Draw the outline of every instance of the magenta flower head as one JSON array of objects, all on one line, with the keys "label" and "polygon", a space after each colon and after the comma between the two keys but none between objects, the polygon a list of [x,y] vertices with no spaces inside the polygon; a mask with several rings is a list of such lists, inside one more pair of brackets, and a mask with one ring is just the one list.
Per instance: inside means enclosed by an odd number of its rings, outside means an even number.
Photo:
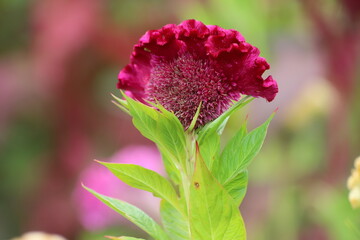
[{"label": "magenta flower head", "polygon": [[265,80],[261,75],[270,67],[264,58],[260,57],[258,48],[248,44],[240,33],[234,30],[227,30],[218,26],[206,25],[196,20],[187,20],[178,25],[169,24],[158,30],[151,30],[145,33],[134,47],[130,63],[121,70],[118,77],[119,81],[117,87],[124,90],[127,95],[144,103],[147,101],[158,102],[177,116],[185,128],[189,126],[200,103],[202,104],[196,127],[201,126],[215,119],[230,107],[232,100],[238,101],[242,95],[250,95],[254,97],[263,97],[269,101],[273,100],[278,90],[277,84],[270,75]]}]

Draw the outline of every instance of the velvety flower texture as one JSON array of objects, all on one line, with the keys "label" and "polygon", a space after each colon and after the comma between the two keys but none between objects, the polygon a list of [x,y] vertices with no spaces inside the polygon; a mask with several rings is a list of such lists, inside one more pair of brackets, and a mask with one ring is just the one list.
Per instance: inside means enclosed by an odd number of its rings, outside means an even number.
[{"label": "velvety flower texture", "polygon": [[189,126],[201,101],[202,104],[200,114],[198,118],[197,128],[216,118],[230,106],[232,100],[239,100],[242,94],[265,98],[269,101],[273,100],[278,90],[277,84],[270,75],[264,80],[262,76],[265,70],[269,69],[269,65],[264,58],[259,57],[259,49],[247,43],[241,34],[234,30],[227,30],[218,26],[206,25],[196,20],[187,20],[178,25],[168,24],[158,30],[151,30],[145,33],[134,47],[130,63],[121,70],[118,77],[119,81],[116,87],[126,90],[127,95],[142,102],[151,101],[157,101],[169,111],[173,111],[185,127]]}]

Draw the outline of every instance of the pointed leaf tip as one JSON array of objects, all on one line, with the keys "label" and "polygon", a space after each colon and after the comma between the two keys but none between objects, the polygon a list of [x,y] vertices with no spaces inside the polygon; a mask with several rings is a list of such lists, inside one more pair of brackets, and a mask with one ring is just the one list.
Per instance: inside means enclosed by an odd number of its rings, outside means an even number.
[{"label": "pointed leaf tip", "polygon": [[110,163],[103,161],[102,161],[95,159],[94,158],[94,162],[95,162],[104,166],[105,166]]},{"label": "pointed leaf tip", "polygon": [[188,127],[187,131],[191,132],[194,128],[198,119],[201,109],[202,103],[202,101],[201,101],[192,120],[189,127]]},{"label": "pointed leaf tip", "polygon": [[[109,207],[114,210],[146,232],[152,237],[157,240],[169,240],[169,238],[160,225],[156,223],[153,219],[140,209],[126,202],[113,198],[100,194],[93,190],[84,186],[85,190],[86,189],[101,201]],[[121,237],[120,239],[127,240],[133,240],[138,238],[125,237]]]}]

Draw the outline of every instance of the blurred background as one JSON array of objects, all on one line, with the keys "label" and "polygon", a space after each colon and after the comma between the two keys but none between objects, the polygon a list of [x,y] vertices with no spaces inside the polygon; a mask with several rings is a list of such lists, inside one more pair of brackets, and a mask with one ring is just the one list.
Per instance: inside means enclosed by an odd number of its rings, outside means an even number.
[{"label": "blurred background", "polygon": [[260,98],[232,119],[224,135],[224,140],[230,137],[248,114],[250,128],[256,127],[278,107],[278,112],[270,127],[263,149],[250,168],[250,183],[248,193],[241,207],[250,240],[359,240],[355,229],[360,229],[360,212],[351,209],[347,199],[346,181],[355,158],[360,155],[360,1],[354,0],[101,0],[0,0],[0,239],[10,239],[28,231],[37,230],[60,234],[70,240],[75,239],[81,240],[102,239],[104,235],[121,235],[146,236],[133,225],[110,211],[80,188],[81,182],[103,193],[123,199],[141,207],[157,219],[157,200],[151,196],[131,189],[123,185],[92,160],[136,163],[163,173],[159,155],[153,145],[138,133],[131,123],[131,119],[112,104],[110,93],[118,94],[116,86],[118,72],[128,62],[132,47],[146,30],[159,28],[168,23],[177,23],[190,18],[240,31],[248,42],[258,47],[271,66],[269,73],[279,82],[279,94],[271,104]]}]

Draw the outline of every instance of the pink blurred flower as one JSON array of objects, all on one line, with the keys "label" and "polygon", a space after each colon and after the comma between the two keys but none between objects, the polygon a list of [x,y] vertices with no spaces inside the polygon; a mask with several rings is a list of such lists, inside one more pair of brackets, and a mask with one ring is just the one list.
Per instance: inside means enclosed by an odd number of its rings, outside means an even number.
[{"label": "pink blurred flower", "polygon": [[[121,222],[122,217],[102,203],[91,194],[80,186],[80,182],[100,193],[112,197],[128,202],[137,206],[153,217],[157,218],[159,202],[160,200],[156,198],[150,193],[140,190],[132,188],[124,183],[116,177],[108,170],[103,166],[94,162],[82,173],[79,184],[75,190],[74,197],[75,202],[78,209],[79,217],[82,224],[87,230],[98,230],[113,226]],[[163,175],[164,171],[162,167],[161,156],[155,147],[143,146],[131,146],[122,149],[110,158],[108,162],[119,163],[123,163],[140,165]]]},{"label": "pink blurred flower", "polygon": [[73,57],[79,54],[82,49],[86,48],[97,30],[101,15],[101,5],[100,1],[94,0],[49,0],[45,1],[37,1],[34,5],[32,20],[33,42],[32,51],[33,49],[33,61],[35,73],[38,79],[42,81],[40,86],[44,85],[45,89],[57,89],[66,79],[66,71],[69,67],[70,61]]},{"label": "pink blurred flower", "polygon": [[[21,101],[26,93],[20,81],[21,73],[19,77],[19,70],[17,66],[11,62],[0,61],[0,132],[3,133],[5,132],[7,125],[10,119],[11,114],[13,113],[17,103]],[[0,144],[4,139],[2,134],[0,134]]]},{"label": "pink blurred flower", "polygon": [[225,30],[218,26],[206,25],[199,21],[193,20],[187,20],[178,25],[169,24],[158,30],[149,30],[134,47],[130,63],[119,74],[117,87],[125,90],[128,95],[140,101],[148,100],[153,101],[157,100],[167,109],[175,113],[185,127],[189,126],[198,106],[202,101],[202,107],[197,125],[203,125],[216,118],[230,106],[231,100],[238,100],[242,94],[265,98],[269,101],[273,100],[278,91],[277,82],[270,76],[263,80],[262,74],[270,67],[264,58],[259,57],[259,49],[247,43],[241,34],[234,30]]}]

